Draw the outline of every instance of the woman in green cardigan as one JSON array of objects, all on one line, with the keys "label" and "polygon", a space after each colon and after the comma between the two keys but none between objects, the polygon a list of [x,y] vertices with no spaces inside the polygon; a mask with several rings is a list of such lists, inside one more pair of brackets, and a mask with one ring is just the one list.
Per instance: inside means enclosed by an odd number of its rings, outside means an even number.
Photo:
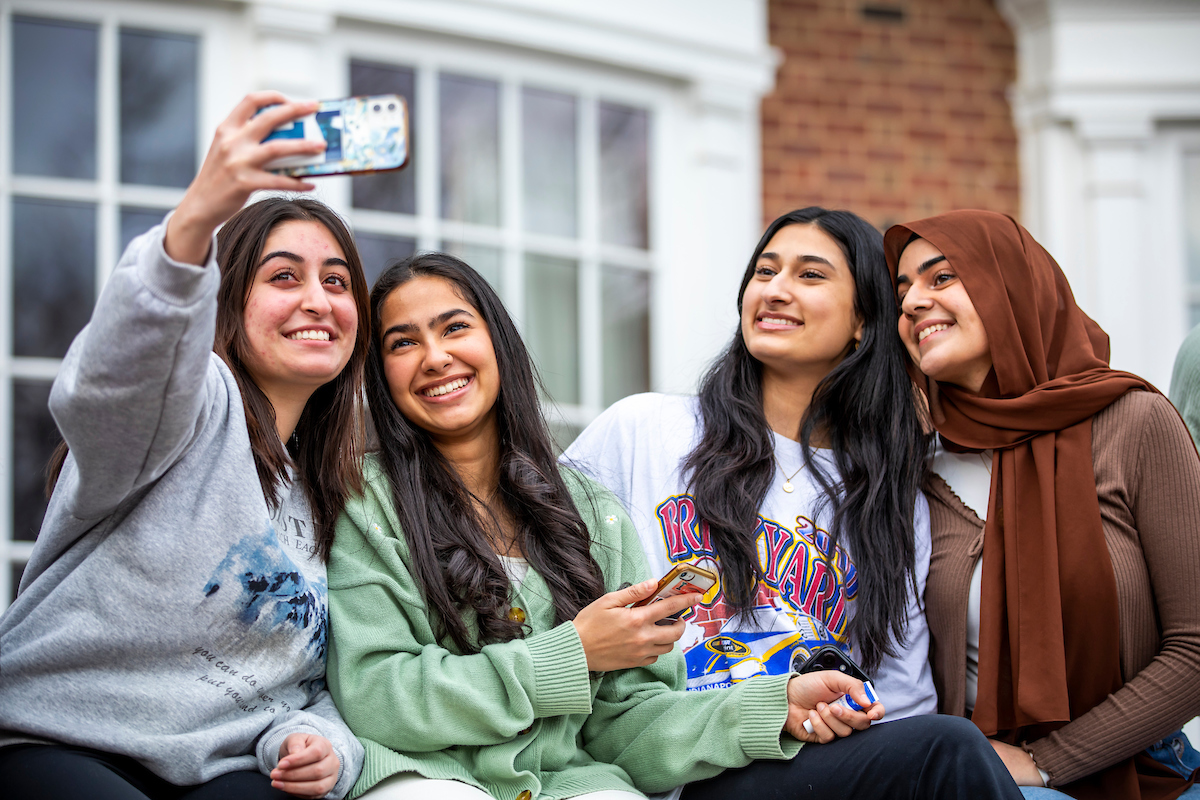
[{"label": "woman in green cardigan", "polygon": [[[683,658],[674,646],[684,625],[656,623],[690,605],[696,596],[672,598],[641,608],[626,607],[653,592],[637,533],[613,495],[578,473],[558,466],[540,409],[530,358],[498,296],[474,270],[450,255],[419,254],[388,269],[372,291],[372,329],[367,388],[381,450],[367,465],[364,495],[350,502],[337,529],[329,566],[331,630],[328,677],[334,699],[366,750],[366,764],[352,795],[384,800],[419,797],[614,800],[667,790],[732,769],[782,762],[783,770],[751,772],[754,785],[803,796],[1020,797],[999,762],[973,727],[949,718],[916,718],[870,728],[884,708],[869,702],[860,682],[836,672],[758,677],[727,690],[685,694]],[[846,692],[863,706],[862,712],[831,703]],[[804,741],[836,744],[800,750]]]}]

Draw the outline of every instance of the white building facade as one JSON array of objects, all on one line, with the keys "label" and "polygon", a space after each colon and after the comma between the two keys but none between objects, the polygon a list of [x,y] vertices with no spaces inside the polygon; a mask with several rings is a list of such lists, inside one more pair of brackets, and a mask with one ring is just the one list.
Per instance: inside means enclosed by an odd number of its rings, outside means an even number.
[{"label": "white building facade", "polygon": [[1200,4],[1192,0],[1000,0],[999,5],[1016,34],[1019,78],[1011,93],[1021,152],[1022,220],[1063,267],[1082,306],[1111,336],[1113,366],[1140,374],[1166,391],[1175,354],[1185,334],[1200,321]]},{"label": "white building facade", "polygon": [[419,249],[455,251],[489,278],[515,316],[542,372],[557,429],[565,439],[612,401],[638,390],[688,391],[735,325],[734,294],[748,255],[761,230],[759,100],[773,85],[776,58],[767,43],[766,0],[612,0],[601,4],[568,0],[246,0],[240,3],[175,0],[3,0],[0,11],[0,610],[12,597],[44,511],[41,470],[57,436],[44,404],[61,359],[126,242],[175,206],[206,151],[211,133],[244,93],[266,87],[314,99],[394,91],[409,98],[413,160],[401,174],[321,179],[317,194],[350,220],[372,277],[389,261]]}]

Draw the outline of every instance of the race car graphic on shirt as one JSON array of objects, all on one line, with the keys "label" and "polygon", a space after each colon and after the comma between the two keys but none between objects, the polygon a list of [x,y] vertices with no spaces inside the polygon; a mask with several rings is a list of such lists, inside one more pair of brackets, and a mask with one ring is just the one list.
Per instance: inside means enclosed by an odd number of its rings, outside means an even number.
[{"label": "race car graphic on shirt", "polygon": [[[787,674],[797,653],[804,655],[823,645],[835,645],[850,653],[847,631],[851,605],[857,593],[857,571],[843,547],[831,547],[830,535],[800,514],[792,527],[758,516],[756,540],[762,573],[753,610],[739,616],[726,604],[720,582],[683,617],[688,627],[680,642],[686,658],[690,691],[725,687],[759,674]],[[669,560],[673,563],[689,561],[711,568],[720,565],[710,541],[707,523],[700,521],[691,495],[672,496],[655,508]]]}]

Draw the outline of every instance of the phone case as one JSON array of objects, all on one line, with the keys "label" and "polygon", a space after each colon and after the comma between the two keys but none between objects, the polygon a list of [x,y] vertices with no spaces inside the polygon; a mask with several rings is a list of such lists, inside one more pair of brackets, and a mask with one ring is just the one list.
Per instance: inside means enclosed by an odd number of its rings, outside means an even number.
[{"label": "phone case", "polygon": [[396,94],[347,98],[320,102],[315,113],[276,129],[265,139],[293,139],[324,140],[327,146],[324,153],[313,156],[297,156],[278,159],[266,165],[269,170],[296,177],[359,173],[399,169],[408,161],[408,117],[405,100]]},{"label": "phone case", "polygon": [[805,659],[802,652],[797,652],[793,664],[793,671],[802,674],[829,669],[838,670],[864,682],[870,680],[865,672],[847,655],[836,646],[824,645],[811,652]]},{"label": "phone case", "polygon": [[674,566],[660,581],[653,594],[649,597],[634,604],[635,607],[643,606],[671,596],[690,592],[704,594],[717,583],[718,577],[715,573],[691,563],[682,563]]}]

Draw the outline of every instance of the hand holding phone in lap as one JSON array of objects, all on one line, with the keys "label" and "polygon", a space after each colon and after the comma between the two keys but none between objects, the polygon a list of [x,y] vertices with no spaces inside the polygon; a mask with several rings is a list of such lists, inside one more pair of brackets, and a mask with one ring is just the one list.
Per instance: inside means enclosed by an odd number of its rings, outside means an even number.
[{"label": "hand holding phone in lap", "polygon": [[700,600],[701,594],[687,592],[661,598],[659,602],[652,602],[661,583],[650,580],[606,594],[583,609],[573,621],[586,655],[589,670],[601,672],[653,664],[659,656],[669,652],[684,632],[685,625],[657,624],[663,619],[682,612]]},{"label": "hand holding phone in lap", "polygon": [[[827,743],[836,738],[848,736],[856,730],[865,730],[873,722],[883,718],[885,710],[872,690],[868,693],[863,682],[839,670],[819,670],[794,677],[788,684],[789,711],[784,729],[794,737],[805,742]],[[862,710],[855,710],[852,705],[837,702],[847,696]]]}]

